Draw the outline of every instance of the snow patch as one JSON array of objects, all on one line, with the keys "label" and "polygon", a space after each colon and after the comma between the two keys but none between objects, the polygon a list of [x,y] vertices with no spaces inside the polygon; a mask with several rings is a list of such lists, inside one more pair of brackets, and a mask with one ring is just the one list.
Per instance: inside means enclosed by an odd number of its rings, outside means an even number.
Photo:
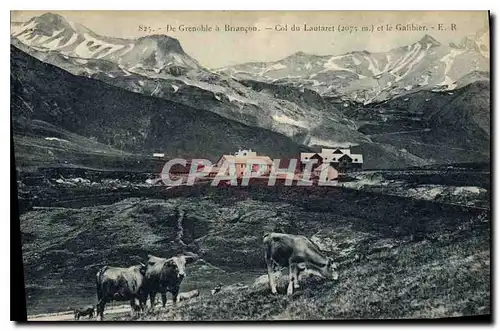
[{"label": "snow patch", "polygon": [[293,119],[284,115],[275,115],[271,117],[273,118],[273,120],[280,123],[285,124],[296,126],[304,128],[308,128],[307,123]]},{"label": "snow patch", "polygon": [[62,49],[67,47],[75,43],[78,37],[78,36],[75,32],[65,44],[59,46],[58,49]]},{"label": "snow patch", "polygon": [[178,91],[179,89],[180,88],[176,85],[172,84],[172,87],[174,91],[174,93]]},{"label": "snow patch", "polygon": [[370,56],[367,56],[366,58],[368,62],[369,65],[368,70],[370,70],[375,77],[377,75],[383,72],[376,68],[374,61]]},{"label": "snow patch", "polygon": [[278,70],[285,69],[288,67],[280,63],[275,63],[277,64],[274,64],[268,67],[266,71],[274,70]]},{"label": "snow patch", "polygon": [[[83,36],[86,39],[76,47],[74,51],[79,57],[88,58],[103,58],[109,55],[114,52],[118,51],[126,47],[124,45],[120,45],[108,44],[103,41],[93,37],[87,33],[84,33]],[[87,44],[89,41],[94,43],[92,47],[97,47],[96,51],[91,51]],[[108,48],[110,49],[108,51],[98,56],[94,55],[102,52],[101,51],[105,49]]]},{"label": "snow patch", "polygon": [[428,75],[421,75],[421,77],[425,80],[419,84],[421,85],[419,86],[424,86],[428,85],[428,83],[430,76]]},{"label": "snow patch", "polygon": [[450,90],[456,87],[456,84],[448,75],[452,67],[454,58],[461,54],[465,52],[466,51],[452,49],[449,54],[445,55],[444,57],[439,60],[444,63],[445,63],[444,79],[441,83],[437,84],[442,86],[446,85],[448,90]]},{"label": "snow patch", "polygon": [[478,194],[487,192],[487,190],[483,188],[472,186],[466,186],[462,187],[456,187],[453,192],[454,195],[461,195],[469,193],[472,194]]},{"label": "snow patch", "polygon": [[69,143],[69,141],[67,140],[55,137],[46,137],[45,140],[52,141],[67,142]]},{"label": "snow patch", "polygon": [[87,64],[88,62],[89,61],[85,59],[75,58],[74,61],[80,64]]},{"label": "snow patch", "polygon": [[330,140],[326,140],[315,137],[311,137],[310,142],[309,140],[308,146],[318,145],[321,146],[331,147],[346,148],[351,148],[349,147],[356,145],[350,142],[341,142]]}]

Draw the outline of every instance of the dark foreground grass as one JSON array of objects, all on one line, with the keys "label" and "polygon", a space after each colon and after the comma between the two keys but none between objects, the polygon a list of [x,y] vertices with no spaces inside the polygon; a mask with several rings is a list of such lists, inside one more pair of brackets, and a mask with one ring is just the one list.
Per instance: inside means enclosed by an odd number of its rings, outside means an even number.
[{"label": "dark foreground grass", "polygon": [[[169,257],[184,249],[197,253],[203,261],[190,265],[181,290],[200,289],[202,296],[159,314],[144,316],[146,320],[247,320],[280,319],[427,318],[486,314],[490,312],[490,212],[476,209],[338,188],[277,187],[253,188],[212,188],[182,197],[163,199],[140,198],[126,199],[116,203],[74,209],[50,207],[31,211],[21,215],[21,229],[23,237],[23,260],[28,288],[28,307],[30,314],[52,310],[65,310],[70,304],[66,296],[92,298],[87,291],[93,286],[96,272],[103,264],[125,266],[145,260],[147,253]],[[270,295],[267,283],[258,277],[265,274],[261,236],[266,231],[280,231],[307,235],[339,263],[340,279],[332,283],[312,282],[290,297],[284,295],[284,281],[278,296]],[[226,289],[212,298],[208,291],[221,281]],[[56,297],[52,295],[64,286],[73,290]],[[241,282],[250,286],[246,289],[230,287]],[[82,300],[81,305],[96,303]],[[129,315],[115,318],[129,320]]]},{"label": "dark foreground grass", "polygon": [[341,264],[340,277],[336,282],[323,282],[319,280],[306,280],[301,283],[301,288],[291,296],[286,296],[286,276],[281,277],[277,295],[271,294],[266,282],[261,280],[249,288],[237,291],[224,291],[215,296],[203,296],[162,313],[143,317],[144,320],[176,320],[199,321],[242,320],[278,320],[357,319],[416,318],[437,318],[486,314],[490,313],[490,280],[489,250],[479,241],[472,239],[457,243],[449,242],[438,248],[429,242],[410,243],[368,255],[363,261],[351,260]]}]

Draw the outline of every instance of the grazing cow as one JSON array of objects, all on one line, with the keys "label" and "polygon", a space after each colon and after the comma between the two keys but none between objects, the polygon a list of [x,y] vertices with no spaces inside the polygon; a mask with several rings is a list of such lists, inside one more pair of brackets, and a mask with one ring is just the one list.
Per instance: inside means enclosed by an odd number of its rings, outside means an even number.
[{"label": "grazing cow", "polygon": [[[146,292],[149,296],[151,309],[154,309],[155,305],[155,298],[157,293],[161,293],[162,301],[162,306],[165,307],[167,299],[167,292],[171,292],[173,296],[173,304],[177,302],[179,290],[182,281],[186,275],[185,266],[195,260],[196,256],[180,255],[168,259],[149,255],[146,267],[145,278],[145,288]],[[143,304],[145,304],[147,299],[145,297]]]},{"label": "grazing cow", "polygon": [[132,314],[138,310],[136,303],[137,299],[142,306],[142,302],[144,302],[146,295],[143,288],[146,269],[145,265],[141,263],[140,265],[136,265],[128,268],[114,267],[105,266],[99,270],[96,276],[97,298],[97,316],[101,315],[99,319],[103,320],[103,314],[106,303],[113,301],[129,301],[132,309]]},{"label": "grazing cow", "polygon": [[214,295],[219,292],[220,292],[222,288],[222,284],[220,282],[215,288],[211,290],[211,294]]},{"label": "grazing cow", "polygon": [[95,311],[94,306],[88,306],[84,308],[75,309],[74,312],[74,318],[75,320],[79,320],[80,317],[85,316],[89,316],[89,318],[90,320],[93,316]]},{"label": "grazing cow", "polygon": [[200,293],[198,289],[190,291],[181,293],[178,296],[178,300],[179,302],[191,299],[199,296]]},{"label": "grazing cow", "polygon": [[289,282],[287,294],[291,295],[294,289],[299,288],[298,279],[299,273],[307,268],[315,270],[322,276],[326,278],[335,280],[338,278],[338,274],[335,270],[337,266],[331,259],[324,255],[316,244],[304,236],[281,233],[268,233],[263,236],[263,241],[265,248],[265,259],[267,266],[270,287],[273,294],[277,294],[276,286],[273,275],[274,268],[276,264],[284,267],[289,267]]}]

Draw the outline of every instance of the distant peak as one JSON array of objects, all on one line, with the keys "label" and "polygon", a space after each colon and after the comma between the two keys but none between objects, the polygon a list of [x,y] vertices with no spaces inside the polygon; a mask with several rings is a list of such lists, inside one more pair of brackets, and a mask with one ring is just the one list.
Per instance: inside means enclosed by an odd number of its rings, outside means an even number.
[{"label": "distant peak", "polygon": [[442,44],[436,40],[436,39],[431,36],[427,34],[426,34],[420,39],[419,43],[425,46],[425,45],[430,44],[433,46],[439,46]]},{"label": "distant peak", "polygon": [[155,43],[157,47],[162,48],[160,49],[174,51],[180,53],[184,53],[184,51],[179,41],[175,38],[171,37],[167,35],[157,34],[153,35],[149,35],[136,39],[140,42],[151,43]]},{"label": "distant peak", "polygon": [[49,36],[51,31],[66,29],[71,29],[71,25],[68,22],[63,16],[56,14],[48,12],[43,14],[39,16],[34,17],[28,22],[35,22],[37,30],[43,31],[49,34]]},{"label": "distant peak", "polygon": [[66,22],[65,18],[60,15],[48,12],[34,18],[32,19],[39,22],[43,22],[55,24],[65,23]]},{"label": "distant peak", "polygon": [[288,57],[302,57],[311,56],[311,54],[308,54],[302,51],[299,51],[295,53]]}]

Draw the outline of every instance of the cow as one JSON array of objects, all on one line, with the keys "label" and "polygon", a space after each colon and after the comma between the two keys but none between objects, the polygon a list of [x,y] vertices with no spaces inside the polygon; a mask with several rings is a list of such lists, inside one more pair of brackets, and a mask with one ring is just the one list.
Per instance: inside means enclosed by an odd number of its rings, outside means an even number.
[{"label": "cow", "polygon": [[95,310],[94,306],[88,306],[84,308],[79,308],[74,310],[74,318],[75,320],[79,320],[80,317],[85,316],[89,316],[89,320],[90,319],[93,317]]},{"label": "cow", "polygon": [[[155,298],[157,293],[161,293],[162,305],[165,308],[167,299],[167,292],[171,292],[173,296],[173,304],[177,303],[180,286],[186,275],[185,266],[195,260],[197,256],[189,255],[180,255],[169,258],[162,258],[149,254],[145,274],[145,290],[150,299],[150,309],[153,310],[155,306]],[[143,303],[144,305],[146,303],[147,297]]]},{"label": "cow", "polygon": [[287,290],[288,295],[293,294],[294,289],[299,288],[298,279],[299,273],[307,268],[317,271],[321,276],[330,280],[334,280],[338,279],[338,274],[335,269],[337,265],[319,249],[319,247],[306,237],[299,235],[295,235],[283,233],[277,233],[273,232],[264,234],[263,241],[265,248],[265,258],[268,274],[270,287],[273,294],[277,294],[276,286],[273,275],[275,265],[283,267],[289,267],[289,282]]},{"label": "cow", "polygon": [[145,265],[141,263],[127,268],[123,267],[116,267],[104,266],[96,273],[97,302],[97,316],[100,316],[100,320],[103,320],[103,314],[106,303],[113,301],[129,301],[132,309],[132,314],[139,310],[136,304],[137,299],[141,305],[141,308],[147,294],[143,288],[146,269]]},{"label": "cow", "polygon": [[188,300],[199,296],[200,293],[199,290],[196,289],[191,291],[185,292],[183,292],[178,295],[178,300],[179,302]]}]

